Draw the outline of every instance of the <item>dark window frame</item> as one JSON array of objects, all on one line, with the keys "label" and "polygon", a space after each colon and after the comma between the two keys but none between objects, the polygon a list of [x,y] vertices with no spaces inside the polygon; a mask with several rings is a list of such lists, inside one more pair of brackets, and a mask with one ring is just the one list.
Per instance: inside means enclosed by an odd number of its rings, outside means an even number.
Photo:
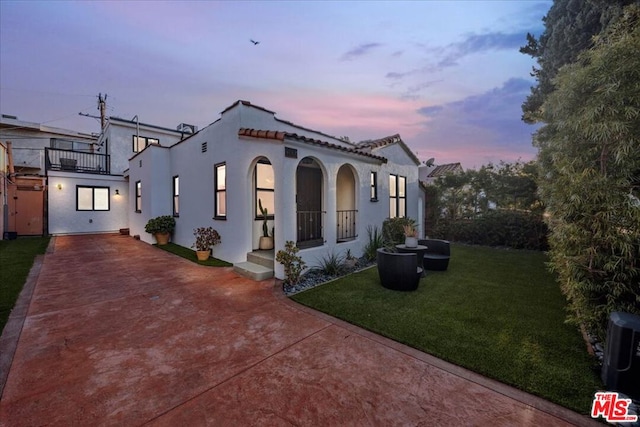
[{"label": "dark window frame", "polygon": [[[406,203],[407,195],[407,181],[406,176],[399,175],[395,174],[389,174],[389,177],[395,177],[395,196],[392,196],[391,185],[391,179],[389,179],[390,184],[389,195],[390,204],[389,211],[389,217],[392,218],[397,217],[401,217],[399,214],[400,208],[400,201],[403,201],[404,207],[404,216],[401,216],[406,218],[406,209],[407,207]],[[400,179],[403,179],[404,185],[403,192],[404,196],[400,196],[400,190],[401,186],[400,183]],[[391,215],[391,208],[392,204],[395,204],[395,216],[393,217]]]},{"label": "dark window frame", "polygon": [[378,200],[378,189],[377,172],[375,171],[371,171],[370,176],[370,201],[373,202],[377,202]]},{"label": "dark window frame", "polygon": [[[226,171],[226,162],[222,162],[214,165],[214,220],[227,220],[227,208]],[[220,167],[225,167],[225,176],[224,189],[219,189],[218,175],[218,171]],[[224,193],[223,197],[225,201],[225,213],[220,215],[218,212],[219,208],[218,203],[218,197],[219,193]]]},{"label": "dark window frame", "polygon": [[135,182],[135,212],[137,213],[141,213],[142,211],[142,200],[141,181],[139,180]]},{"label": "dark window frame", "polygon": [[[110,211],[110,200],[111,194],[109,186],[98,186],[80,185],[76,185],[76,211],[91,212],[105,212]],[[88,189],[92,189],[92,209],[80,209],[79,204],[79,192],[80,188]],[[107,209],[95,209],[96,194],[95,189],[107,189]]]},{"label": "dark window frame", "polygon": [[[269,161],[265,160],[259,160],[254,168],[254,199],[255,207],[255,220],[263,220],[264,216],[258,212],[259,207],[258,196],[258,191],[266,192],[270,192],[275,193],[275,181],[274,184],[274,188],[268,188],[258,187],[258,164],[264,164],[269,165],[273,167]],[[267,220],[273,220],[275,217],[275,212],[271,213],[267,215]]]},{"label": "dark window frame", "polygon": [[173,216],[175,217],[179,217],[179,209],[180,211],[179,202],[179,175],[174,175],[172,181],[173,185],[172,189],[173,201]]},{"label": "dark window frame", "polygon": [[[146,137],[137,135],[133,134],[135,135],[132,135],[132,149],[134,153],[136,153],[140,152],[145,148],[152,143],[159,144],[160,144],[159,139],[157,138]],[[140,142],[143,141],[144,145],[141,149],[140,147]]]}]

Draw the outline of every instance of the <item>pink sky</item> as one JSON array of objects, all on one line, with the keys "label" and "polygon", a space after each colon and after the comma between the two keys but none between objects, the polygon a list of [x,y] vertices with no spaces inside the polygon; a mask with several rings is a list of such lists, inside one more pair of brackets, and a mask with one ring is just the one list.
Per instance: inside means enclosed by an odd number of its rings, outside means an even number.
[{"label": "pink sky", "polygon": [[[527,31],[538,35],[544,29],[541,19],[551,6],[551,1],[301,2],[42,2],[2,1],[0,7],[0,113],[18,116],[22,120],[88,132],[99,132],[98,121],[77,115],[81,112],[96,115],[96,94],[107,93],[108,114],[129,119],[138,114],[141,121],[169,127],[185,122],[203,127],[217,119],[222,110],[240,98],[276,112],[278,117],[322,132],[359,141],[398,133],[422,161],[435,156],[437,164],[460,162],[468,169],[490,162],[528,160],[535,156],[530,134],[536,129],[520,122],[520,106],[533,82],[529,74],[534,61],[517,51],[526,41]],[[248,39],[260,40],[256,46]]]}]

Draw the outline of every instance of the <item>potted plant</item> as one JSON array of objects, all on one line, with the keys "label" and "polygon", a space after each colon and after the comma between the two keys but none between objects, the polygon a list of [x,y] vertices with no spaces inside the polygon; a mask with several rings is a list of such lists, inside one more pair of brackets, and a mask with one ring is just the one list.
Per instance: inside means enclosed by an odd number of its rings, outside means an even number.
[{"label": "potted plant", "polygon": [[219,234],[216,230],[209,226],[210,227],[201,227],[194,229],[193,233],[196,238],[195,243],[191,246],[196,249],[196,255],[198,260],[203,261],[207,260],[210,256],[212,247],[221,242],[221,238]]},{"label": "potted plant", "polygon": [[260,211],[263,218],[263,223],[262,227],[263,231],[263,236],[260,237],[259,244],[259,249],[264,250],[269,250],[273,249],[274,245],[273,228],[271,235],[269,235],[268,222],[268,210],[262,206],[261,199],[259,199],[258,202]]},{"label": "potted plant", "polygon": [[417,247],[418,243],[417,239],[418,235],[418,232],[416,228],[411,225],[404,225],[403,227],[405,238],[405,246],[409,248],[413,248]]},{"label": "potted plant", "polygon": [[170,236],[173,232],[175,228],[176,224],[174,216],[166,215],[149,219],[145,227],[145,232],[152,234],[155,238],[158,245],[165,245],[168,243]]}]

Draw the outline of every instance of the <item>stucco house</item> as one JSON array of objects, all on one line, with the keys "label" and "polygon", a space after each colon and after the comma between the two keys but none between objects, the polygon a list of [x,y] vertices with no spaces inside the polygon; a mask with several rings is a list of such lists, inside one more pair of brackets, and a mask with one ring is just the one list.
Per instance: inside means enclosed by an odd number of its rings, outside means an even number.
[{"label": "stucco house", "polygon": [[49,153],[57,159],[69,160],[67,153],[75,152],[79,156],[90,156],[94,152],[97,136],[37,123],[22,120],[13,115],[4,114],[0,115],[0,157],[3,164],[2,169],[3,177],[0,188],[2,199],[2,237],[49,234],[48,214],[47,171],[51,166]]},{"label": "stucco house", "polygon": [[[28,189],[41,191],[43,225],[37,234],[109,233],[125,230],[151,244],[155,240],[143,229],[149,219],[162,215],[174,215],[177,224],[172,241],[189,248],[194,243],[193,228],[212,225],[222,235],[222,243],[214,248],[214,256],[232,263],[237,270],[254,278],[283,277],[283,266],[273,263],[273,254],[291,240],[301,249],[299,254],[309,266],[317,265],[322,258],[330,254],[344,255],[347,250],[359,256],[368,239],[367,226],[380,226],[387,217],[408,216],[423,224],[424,201],[419,180],[419,161],[398,135],[355,143],[279,119],[274,112],[246,101],[237,101],[223,111],[218,119],[200,131],[194,126],[183,123],[174,129],[142,123],[135,117],[130,120],[109,116],[99,135],[88,135],[34,125],[24,126],[6,122],[4,132],[15,130],[10,136],[34,159],[16,157],[20,165],[33,168],[19,173],[32,175],[41,180]],[[258,261],[254,258],[262,231],[263,217],[258,207],[259,201],[268,209],[268,228],[275,232],[275,249]],[[2,193],[5,200],[12,199],[5,186]],[[4,117],[3,122],[18,120]],[[4,174],[15,180],[16,174]],[[259,268],[253,261],[264,264]]]},{"label": "stucco house", "polygon": [[[269,228],[275,231],[275,251],[283,248],[286,241],[294,241],[301,250],[299,254],[309,266],[317,265],[321,258],[332,253],[343,255],[348,250],[358,256],[367,242],[367,225],[380,226],[386,217],[406,216],[417,219],[420,225],[424,208],[418,177],[419,161],[398,135],[356,144],[279,119],[274,112],[246,101],[237,101],[222,112],[220,118],[205,128],[172,145],[152,143],[131,157],[126,175],[129,181],[128,200],[128,226],[132,235],[138,235],[146,242],[153,243],[153,237],[144,231],[145,224],[151,218],[163,215],[175,215],[177,224],[173,237],[175,243],[189,248],[194,241],[193,228],[211,226],[220,232],[222,243],[214,248],[214,256],[235,264],[239,270],[251,271],[254,267],[247,259],[258,247],[263,219],[258,207],[259,200],[269,211]],[[283,278],[283,267],[277,263],[274,267],[276,277]]]},{"label": "stucco house", "polygon": [[48,229],[50,234],[98,233],[115,232],[129,227],[129,182],[125,174],[129,164],[129,159],[150,144],[170,146],[193,133],[193,129],[186,131],[179,126],[176,130],[139,122],[137,117],[131,120],[114,117],[109,117],[95,144],[95,148],[89,154],[75,151],[46,150],[48,189]]}]

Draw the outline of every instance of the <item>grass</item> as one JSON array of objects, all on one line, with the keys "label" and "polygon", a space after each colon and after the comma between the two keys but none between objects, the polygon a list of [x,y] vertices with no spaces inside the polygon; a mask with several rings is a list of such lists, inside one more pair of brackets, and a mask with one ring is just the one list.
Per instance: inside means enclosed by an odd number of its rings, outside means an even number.
[{"label": "grass", "polygon": [[4,329],[10,313],[26,281],[26,279],[35,259],[36,255],[45,253],[49,241],[49,237],[26,237],[13,240],[0,240],[0,332]]},{"label": "grass", "polygon": [[583,414],[588,414],[594,394],[601,384],[594,370],[595,360],[586,352],[586,345],[579,331],[565,323],[565,300],[553,276],[546,271],[544,264],[547,260],[543,253],[456,245],[452,245],[452,256],[448,272],[427,272],[417,291],[405,293],[385,289],[380,284],[375,267],[292,296],[298,302],[466,368],[546,399]]},{"label": "grass", "polygon": [[153,245],[158,248],[174,254],[194,262],[201,265],[216,267],[223,267],[232,266],[233,264],[211,257],[205,261],[201,261],[197,260],[196,254],[194,250],[175,244],[171,242],[165,245]]}]

